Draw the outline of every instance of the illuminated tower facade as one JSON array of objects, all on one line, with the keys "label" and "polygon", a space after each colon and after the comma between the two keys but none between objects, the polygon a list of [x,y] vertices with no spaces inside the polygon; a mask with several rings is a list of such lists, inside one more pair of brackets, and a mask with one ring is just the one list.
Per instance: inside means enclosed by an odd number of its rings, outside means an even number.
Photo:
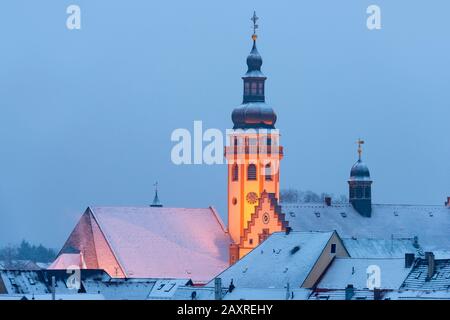
[{"label": "illuminated tower facade", "polygon": [[283,155],[283,150],[279,143],[280,136],[278,130],[275,129],[276,115],[272,108],[265,103],[265,84],[266,78],[261,71],[262,59],[257,49],[256,39],[257,18],[255,13],[252,18],[254,30],[252,37],[253,45],[247,60],[248,69],[243,78],[243,103],[232,112],[232,119],[234,126],[232,131],[227,134],[228,143],[225,151],[228,167],[228,217],[229,231],[234,244],[230,250],[230,262],[233,263],[259,244],[273,232],[284,230],[286,226],[278,203],[279,195],[280,161]]}]

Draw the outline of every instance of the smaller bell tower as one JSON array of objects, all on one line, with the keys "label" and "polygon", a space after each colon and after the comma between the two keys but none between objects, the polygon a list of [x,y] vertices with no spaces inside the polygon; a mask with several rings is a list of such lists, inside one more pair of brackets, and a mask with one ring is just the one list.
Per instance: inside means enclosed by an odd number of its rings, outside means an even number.
[{"label": "smaller bell tower", "polygon": [[352,205],[356,211],[365,217],[370,217],[372,212],[372,192],[371,187],[373,182],[370,177],[370,173],[368,168],[362,160],[362,146],[365,142],[359,138],[357,142],[358,146],[358,161],[352,166],[349,181],[348,179],[349,189],[349,201]]}]

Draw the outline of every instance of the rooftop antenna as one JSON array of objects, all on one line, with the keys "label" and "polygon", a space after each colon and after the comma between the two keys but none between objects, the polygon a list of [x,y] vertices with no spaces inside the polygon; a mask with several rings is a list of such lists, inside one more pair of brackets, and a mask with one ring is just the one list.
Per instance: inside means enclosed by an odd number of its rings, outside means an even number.
[{"label": "rooftop antenna", "polygon": [[153,201],[151,205],[149,206],[152,207],[163,207],[163,206],[160,201],[158,195],[158,183],[157,180],[153,186],[155,187],[155,193]]}]

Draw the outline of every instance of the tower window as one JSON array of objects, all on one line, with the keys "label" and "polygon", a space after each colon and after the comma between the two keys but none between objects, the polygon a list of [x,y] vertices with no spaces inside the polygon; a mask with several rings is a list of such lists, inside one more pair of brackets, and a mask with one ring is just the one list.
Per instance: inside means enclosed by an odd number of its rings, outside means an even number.
[{"label": "tower window", "polygon": [[238,165],[236,164],[234,164],[232,168],[232,181],[238,181],[239,171]]},{"label": "tower window", "polygon": [[356,190],[356,198],[360,199],[363,198],[363,189],[362,187],[358,187]]},{"label": "tower window", "polygon": [[257,180],[257,172],[256,165],[252,164],[250,164],[248,165],[247,174],[247,180]]},{"label": "tower window", "polygon": [[247,82],[245,82],[244,85],[244,89],[245,95],[248,95],[250,92],[250,84]]},{"label": "tower window", "polygon": [[366,187],[365,190],[365,198],[371,198],[371,189],[370,187]]},{"label": "tower window", "polygon": [[271,166],[269,162],[267,165],[266,163],[265,170],[265,180],[268,181],[272,181],[272,177]]},{"label": "tower window", "polygon": [[257,84],[256,82],[252,82],[251,85],[251,93],[252,95],[256,95],[257,93]]},{"label": "tower window", "polygon": [[259,95],[263,95],[263,84],[264,86],[263,82],[259,82],[261,83],[258,83],[258,93]]}]

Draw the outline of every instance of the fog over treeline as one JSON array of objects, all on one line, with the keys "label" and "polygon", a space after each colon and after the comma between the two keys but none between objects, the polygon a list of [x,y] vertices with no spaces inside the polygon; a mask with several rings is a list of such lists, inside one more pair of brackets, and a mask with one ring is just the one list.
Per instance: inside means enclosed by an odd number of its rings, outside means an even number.
[{"label": "fog over treeline", "polygon": [[56,250],[46,247],[41,244],[38,245],[32,244],[25,240],[23,240],[20,244],[16,245],[11,244],[0,246],[0,260],[3,264],[10,267],[23,261],[28,261],[46,263],[52,262],[56,256]]}]

